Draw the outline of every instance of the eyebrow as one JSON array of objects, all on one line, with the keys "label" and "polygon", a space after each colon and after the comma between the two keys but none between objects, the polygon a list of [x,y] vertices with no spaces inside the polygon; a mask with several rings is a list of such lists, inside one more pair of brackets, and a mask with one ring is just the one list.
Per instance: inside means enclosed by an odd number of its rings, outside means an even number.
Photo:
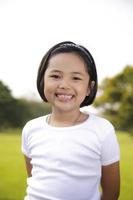
[{"label": "eyebrow", "polygon": [[51,70],[50,72],[54,73],[55,72],[61,73],[61,71],[59,70]]},{"label": "eyebrow", "polygon": [[[51,70],[51,73],[64,73],[62,71],[58,70]],[[82,75],[84,74],[81,72],[71,72],[71,74]]]},{"label": "eyebrow", "polygon": [[[56,69],[52,69],[54,70],[51,70],[51,72],[61,72],[62,74],[62,71]],[[70,72],[73,74],[79,74],[83,75],[83,73],[81,72]]]},{"label": "eyebrow", "polygon": [[72,72],[72,74],[81,75],[83,76],[84,74],[81,72]]}]

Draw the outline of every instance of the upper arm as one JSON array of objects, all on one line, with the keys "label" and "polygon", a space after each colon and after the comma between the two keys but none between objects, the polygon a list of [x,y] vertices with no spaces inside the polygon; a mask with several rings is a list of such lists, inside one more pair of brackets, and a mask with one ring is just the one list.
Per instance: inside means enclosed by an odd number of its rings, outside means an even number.
[{"label": "upper arm", "polygon": [[28,177],[32,176],[31,175],[32,166],[31,163],[31,159],[26,156],[24,156],[25,160],[26,166]]},{"label": "upper arm", "polygon": [[101,181],[102,193],[103,197],[102,195],[102,200],[117,200],[119,196],[120,190],[120,171],[119,162],[119,161],[112,164],[106,166],[102,166],[102,174]]},{"label": "upper arm", "polygon": [[30,123],[26,123],[26,124],[23,129],[22,132],[22,144],[21,146],[22,152],[24,155],[25,163],[27,171],[28,176],[30,177],[31,175],[32,166],[31,162],[30,153],[28,145],[28,137],[30,133]]}]

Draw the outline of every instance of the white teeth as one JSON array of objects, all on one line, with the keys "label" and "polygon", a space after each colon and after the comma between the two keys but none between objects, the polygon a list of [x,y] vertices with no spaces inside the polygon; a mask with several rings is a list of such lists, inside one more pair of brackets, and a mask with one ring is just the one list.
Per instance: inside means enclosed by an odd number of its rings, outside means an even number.
[{"label": "white teeth", "polygon": [[72,97],[72,95],[64,95],[60,94],[60,96],[58,93],[57,98],[58,96],[59,100],[65,100],[63,101],[67,100],[70,100]]}]

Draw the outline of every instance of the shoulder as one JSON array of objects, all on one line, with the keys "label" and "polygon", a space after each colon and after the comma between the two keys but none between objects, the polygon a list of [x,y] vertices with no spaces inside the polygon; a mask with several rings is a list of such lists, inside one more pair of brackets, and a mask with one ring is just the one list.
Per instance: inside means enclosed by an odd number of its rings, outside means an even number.
[{"label": "shoulder", "polygon": [[113,124],[108,120],[100,116],[94,114],[90,114],[90,119],[91,125],[93,132],[95,132],[99,139],[102,141],[108,136],[110,135],[114,135],[115,134],[115,130]]},{"label": "shoulder", "polygon": [[91,114],[90,115],[93,121],[94,125],[100,128],[103,128],[104,130],[107,129],[114,129],[114,127],[112,123],[110,121],[103,117],[97,115]]},{"label": "shoulder", "polygon": [[38,117],[28,121],[23,128],[22,132],[27,132],[37,129],[42,128],[44,125],[45,124],[47,115],[45,116]]}]

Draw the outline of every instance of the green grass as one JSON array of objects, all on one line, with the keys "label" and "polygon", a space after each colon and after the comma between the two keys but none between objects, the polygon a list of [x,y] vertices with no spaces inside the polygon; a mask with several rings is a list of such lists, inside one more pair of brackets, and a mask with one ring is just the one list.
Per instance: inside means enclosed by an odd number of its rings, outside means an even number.
[{"label": "green grass", "polygon": [[122,133],[118,133],[118,139],[120,144],[121,156],[121,160],[120,164],[121,168],[121,194],[119,199],[122,200],[133,200],[133,135]]},{"label": "green grass", "polygon": [[25,199],[22,197],[24,197],[26,185],[26,171],[25,169],[23,156],[20,149],[21,143],[21,141],[20,134],[13,133],[9,132],[11,133],[4,133],[0,134],[0,200],[18,200]]},{"label": "green grass", "polygon": [[[17,131],[12,132],[10,131],[6,133],[0,133],[0,200],[23,200],[25,194],[26,184],[26,173],[23,156],[21,152],[21,132],[19,131],[15,132]],[[121,154],[121,194],[119,200],[132,200],[133,198],[133,144],[133,138],[131,135],[123,133],[118,133],[118,139],[120,144]]]}]

